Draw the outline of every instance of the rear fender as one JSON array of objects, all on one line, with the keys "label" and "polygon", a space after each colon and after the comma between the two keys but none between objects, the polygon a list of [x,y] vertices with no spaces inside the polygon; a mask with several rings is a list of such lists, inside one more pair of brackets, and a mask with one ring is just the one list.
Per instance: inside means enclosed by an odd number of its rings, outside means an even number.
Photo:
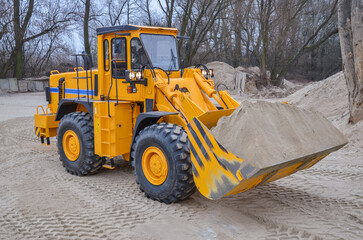
[{"label": "rear fender", "polygon": [[68,99],[64,99],[60,100],[57,111],[55,120],[58,121],[64,116],[67,114],[78,111],[76,110],[78,109],[83,109],[85,108],[92,118],[93,120],[93,103],[82,100]]}]

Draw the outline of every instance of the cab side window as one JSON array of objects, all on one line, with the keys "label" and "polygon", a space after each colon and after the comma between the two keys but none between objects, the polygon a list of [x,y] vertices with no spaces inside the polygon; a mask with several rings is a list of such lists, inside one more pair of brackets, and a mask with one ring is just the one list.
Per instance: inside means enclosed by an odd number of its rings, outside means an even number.
[{"label": "cab side window", "polygon": [[111,66],[112,76],[121,78],[125,77],[125,71],[127,68],[127,64],[126,43],[126,39],[124,38],[113,38],[111,41],[111,55],[112,59],[111,62]]},{"label": "cab side window", "polygon": [[104,40],[103,44],[104,46],[103,50],[104,60],[104,69],[105,71],[109,71],[110,64],[109,47],[109,42],[106,38],[106,40]]},{"label": "cab side window", "polygon": [[131,68],[134,69],[139,69],[144,66],[146,65],[150,65],[148,58],[139,38],[133,38],[131,41]]}]

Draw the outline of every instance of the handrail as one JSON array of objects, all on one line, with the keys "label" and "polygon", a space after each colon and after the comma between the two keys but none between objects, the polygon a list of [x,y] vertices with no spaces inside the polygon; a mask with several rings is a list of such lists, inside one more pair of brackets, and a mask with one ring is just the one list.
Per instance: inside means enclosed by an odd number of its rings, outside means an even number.
[{"label": "handrail", "polygon": [[[51,114],[53,114],[51,111],[50,107],[48,106],[46,109],[46,115]],[[48,112],[48,110],[49,110],[49,111]]]},{"label": "handrail", "polygon": [[[93,100],[94,98],[93,83],[92,67],[91,65],[90,69],[90,73],[91,87],[91,94]],[[88,82],[88,79],[87,80]]]},{"label": "handrail", "polygon": [[118,84],[117,80],[119,79],[117,73],[116,62],[119,60],[112,59],[111,62],[111,78],[115,78],[116,95],[116,107],[118,104]]},{"label": "handrail", "polygon": [[[85,71],[83,67],[79,66],[81,67],[76,66],[78,67],[74,68],[74,70],[75,72],[80,71]],[[76,55],[76,57],[77,57],[77,56]]]},{"label": "handrail", "polygon": [[[111,119],[110,110],[110,106],[109,108],[110,102],[109,103],[110,100],[110,96],[109,98],[110,94],[113,84],[113,79],[111,76],[111,82],[110,87],[108,93],[107,99],[108,103],[108,115]],[[112,70],[112,65],[111,67],[111,72]]]},{"label": "handrail", "polygon": [[[93,83],[92,70],[92,66],[89,70],[90,72],[90,76],[88,76],[88,69],[85,70],[83,67],[79,67],[78,64],[78,58],[79,56],[83,57],[84,61],[86,61],[86,56],[88,60],[88,55],[84,53],[80,54],[77,54],[71,55],[76,57],[76,68],[74,68],[74,69],[77,74],[77,77],[73,77],[77,79],[77,91],[78,99],[80,99],[80,95],[79,90],[80,92],[79,85],[79,79],[86,79],[87,93],[87,102],[89,102],[89,91],[90,93],[89,84],[89,78],[91,81],[91,93],[92,99],[94,99],[93,88]],[[79,77],[79,73],[78,73],[80,70],[86,72],[86,77]]]},{"label": "handrail", "polygon": [[78,100],[80,99],[79,88],[79,79],[78,68],[79,70],[78,65],[78,57],[79,56],[75,55],[76,59],[76,66],[75,70],[77,74],[77,86]]},{"label": "handrail", "polygon": [[44,110],[43,106],[39,105],[36,107],[36,113],[38,116],[39,112],[38,114],[38,109],[41,108],[43,112],[43,114],[46,114]]},{"label": "handrail", "polygon": [[88,76],[88,72],[86,69],[86,80],[87,94],[87,102],[89,102],[89,91]]}]

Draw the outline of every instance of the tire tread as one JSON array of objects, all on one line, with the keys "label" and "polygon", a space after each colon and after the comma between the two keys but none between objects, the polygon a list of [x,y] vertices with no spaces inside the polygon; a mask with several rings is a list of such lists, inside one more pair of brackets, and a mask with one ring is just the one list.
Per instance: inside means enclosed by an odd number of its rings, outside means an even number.
[{"label": "tire tread", "polygon": [[[73,112],[66,115],[62,118],[57,131],[57,142],[58,152],[60,156],[60,160],[63,164],[67,171],[73,175],[83,176],[95,174],[102,166],[102,159],[98,156],[94,154],[94,144],[93,123],[92,119],[88,113],[84,112]],[[80,130],[83,137],[83,143],[82,145],[86,148],[85,153],[85,160],[83,165],[79,169],[75,169],[71,167],[67,164],[68,159],[63,159],[61,152],[64,149],[61,149],[61,144],[59,144],[62,140],[60,138],[59,131],[64,123],[68,123],[66,122],[71,122],[75,124]]]},{"label": "tire tread", "polygon": [[[145,193],[145,196],[154,200],[168,204],[178,202],[185,199],[194,193],[196,189],[191,171],[192,165],[190,158],[189,143],[187,134],[181,126],[169,123],[162,122],[147,127],[140,131],[134,142],[131,155],[135,162],[137,158],[135,150],[142,136],[152,136],[159,135],[166,139],[168,146],[173,153],[175,163],[176,175],[176,181],[173,189],[168,196],[164,197],[154,196],[148,192],[140,182],[140,176],[136,175],[136,170],[134,172],[136,176],[136,183],[140,184],[140,190]],[[136,164],[133,164],[135,168],[136,169]]]}]

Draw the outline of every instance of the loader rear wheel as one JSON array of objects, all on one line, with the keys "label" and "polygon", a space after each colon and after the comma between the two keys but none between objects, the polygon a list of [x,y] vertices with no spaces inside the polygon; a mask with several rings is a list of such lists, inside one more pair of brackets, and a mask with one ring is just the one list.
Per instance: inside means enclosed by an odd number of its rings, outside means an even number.
[{"label": "loader rear wheel", "polygon": [[95,174],[102,166],[102,159],[98,156],[94,154],[94,140],[93,121],[89,114],[84,112],[74,112],[64,116],[59,124],[57,138],[58,152],[63,165],[69,173],[81,176]]},{"label": "loader rear wheel", "polygon": [[152,125],[143,129],[136,138],[133,149],[133,154],[135,162],[135,170],[137,181],[140,185],[140,189],[144,192],[147,197],[167,204],[177,202],[186,198],[193,194],[195,190],[195,185],[193,179],[189,148],[189,142],[187,134],[182,127],[174,124],[161,123]]}]

